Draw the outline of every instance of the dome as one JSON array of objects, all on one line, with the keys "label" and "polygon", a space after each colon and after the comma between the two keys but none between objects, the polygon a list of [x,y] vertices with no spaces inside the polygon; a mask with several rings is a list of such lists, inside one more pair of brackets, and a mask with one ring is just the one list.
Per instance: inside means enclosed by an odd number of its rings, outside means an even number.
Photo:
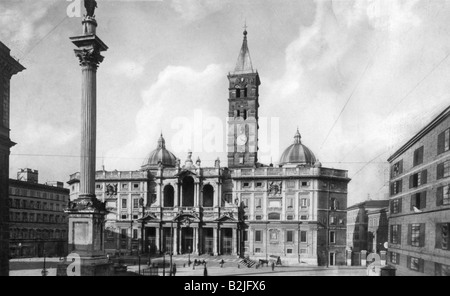
[{"label": "dome", "polygon": [[177,159],[175,155],[166,149],[165,145],[165,141],[162,134],[161,133],[160,139],[159,137],[157,148],[151,152],[150,152],[143,165],[144,166],[159,166],[160,163],[163,166],[171,167],[175,167],[177,162]]},{"label": "dome", "polygon": [[307,147],[301,143],[301,136],[298,130],[294,137],[294,143],[287,148],[285,150],[281,156],[279,163],[281,165],[290,164],[313,165],[316,163],[316,159],[314,153]]}]

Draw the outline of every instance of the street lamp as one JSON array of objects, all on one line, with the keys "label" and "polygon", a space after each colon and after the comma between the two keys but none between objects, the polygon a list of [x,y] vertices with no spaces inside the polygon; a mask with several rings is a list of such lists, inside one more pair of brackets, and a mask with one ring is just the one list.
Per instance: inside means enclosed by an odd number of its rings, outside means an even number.
[{"label": "street lamp", "polygon": [[192,247],[188,246],[188,265],[189,267],[191,263],[190,256],[190,252],[191,248]]},{"label": "street lamp", "polygon": [[173,248],[173,219],[171,222],[171,240],[169,252],[170,252],[170,268],[169,275],[172,276],[172,264]]},{"label": "street lamp", "polygon": [[19,256],[17,257],[22,257],[22,244],[20,243],[18,243],[19,251]]},{"label": "street lamp", "polygon": [[43,267],[43,271],[42,269],[41,274],[42,276],[46,276],[48,275],[48,271],[46,269],[46,253],[44,248],[43,252],[44,258]]},{"label": "street lamp", "polygon": [[144,198],[141,197],[139,201],[142,208],[142,216],[141,235],[141,253],[144,253],[145,250],[144,245],[144,223],[145,225],[144,219],[145,211],[144,202]]}]

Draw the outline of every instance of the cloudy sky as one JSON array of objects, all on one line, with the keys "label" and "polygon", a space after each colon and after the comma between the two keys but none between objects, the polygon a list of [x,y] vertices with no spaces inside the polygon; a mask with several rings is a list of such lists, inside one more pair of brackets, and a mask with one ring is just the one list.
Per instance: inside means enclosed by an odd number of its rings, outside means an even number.
[{"label": "cloudy sky", "polygon": [[[189,149],[193,151],[195,160],[199,155],[203,166],[212,165],[217,156],[226,164],[225,141],[228,87],[227,74],[233,70],[240,49],[244,22],[248,25],[248,42],[253,64],[260,74],[261,161],[267,163],[271,160],[276,164],[281,153],[291,142],[298,126],[304,143],[312,150],[324,166],[348,170],[351,181],[349,188],[349,205],[366,199],[369,194],[372,199],[383,198],[387,190],[388,171],[387,158],[450,103],[450,86],[448,76],[450,69],[450,1],[405,1],[383,0],[371,1],[251,0],[97,0],[96,18],[99,24],[97,34],[110,47],[98,72],[98,109],[97,168],[104,164],[107,170],[138,170],[148,152],[154,149],[160,132],[164,133],[168,147],[183,162]],[[11,139],[18,143],[12,150],[10,175],[14,176],[18,168],[34,168],[40,171],[40,182],[51,180],[67,181],[70,174],[79,171],[81,72],[69,37],[81,34],[81,20],[76,0],[0,0],[0,40],[8,46],[27,70],[13,77],[11,91]]]}]

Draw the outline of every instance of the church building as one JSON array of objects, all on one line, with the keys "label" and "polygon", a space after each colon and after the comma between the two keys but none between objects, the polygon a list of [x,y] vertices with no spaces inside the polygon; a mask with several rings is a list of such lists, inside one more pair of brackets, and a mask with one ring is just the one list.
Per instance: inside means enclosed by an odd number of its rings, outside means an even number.
[{"label": "church building", "polygon": [[[213,167],[203,167],[199,158],[194,162],[192,152],[188,153],[183,163],[167,149],[163,135],[158,139],[156,148],[150,152],[139,171],[98,171],[96,177],[97,198],[105,203],[109,212],[106,219],[105,248],[109,253],[152,253],[171,252],[175,254],[189,254],[232,255],[266,260],[280,257],[283,264],[342,265],[346,263],[346,217],[348,176],[347,171],[323,167],[310,149],[304,145],[299,130],[293,133],[293,143],[283,151],[278,166],[261,164],[258,160],[258,117],[260,76],[253,68],[247,43],[247,31],[244,31],[244,38],[235,69],[228,75],[229,87],[229,98],[227,148],[227,166],[222,166],[218,158]],[[79,177],[77,173],[70,176],[71,200],[75,199],[78,193]]]}]

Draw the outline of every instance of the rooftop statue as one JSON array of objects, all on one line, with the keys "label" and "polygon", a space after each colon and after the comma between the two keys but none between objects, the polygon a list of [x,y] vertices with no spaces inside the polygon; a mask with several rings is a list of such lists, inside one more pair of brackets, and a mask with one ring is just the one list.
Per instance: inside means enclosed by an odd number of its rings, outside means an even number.
[{"label": "rooftop statue", "polygon": [[97,8],[97,2],[94,0],[84,0],[84,5],[86,9],[87,15],[85,16],[90,17],[94,17],[95,8]]}]

